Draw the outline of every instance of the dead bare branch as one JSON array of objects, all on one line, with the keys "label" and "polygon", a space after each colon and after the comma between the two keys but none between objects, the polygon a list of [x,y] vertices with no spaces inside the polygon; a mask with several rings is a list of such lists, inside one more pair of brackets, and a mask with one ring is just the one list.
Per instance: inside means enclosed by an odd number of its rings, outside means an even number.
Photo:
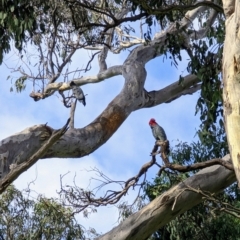
[{"label": "dead bare branch", "polygon": [[221,165],[225,167],[230,170],[234,170],[233,167],[233,165],[229,162],[227,162],[221,159],[217,158],[216,159],[212,159],[204,162],[196,163],[191,165],[183,166],[178,164],[174,164],[168,163],[170,164],[161,167],[158,174],[160,176],[162,171],[165,169],[169,169],[180,172],[187,172],[201,169],[215,165]]},{"label": "dead bare branch", "polygon": [[76,98],[74,102],[74,99],[71,103],[70,119],[70,124],[69,125],[70,129],[73,129],[74,127],[74,119],[75,111],[77,103],[77,99]]}]

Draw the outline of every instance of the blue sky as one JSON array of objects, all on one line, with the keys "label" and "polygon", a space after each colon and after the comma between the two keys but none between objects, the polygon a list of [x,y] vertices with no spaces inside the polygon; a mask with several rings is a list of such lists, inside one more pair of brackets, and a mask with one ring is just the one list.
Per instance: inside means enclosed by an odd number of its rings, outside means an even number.
[{"label": "blue sky", "polygon": [[[31,185],[31,189],[40,194],[50,197],[57,197],[56,191],[60,189],[60,175],[70,172],[64,179],[64,184],[71,184],[76,173],[76,183],[81,187],[90,189],[97,185],[96,181],[90,184],[90,177],[96,177],[95,173],[91,171],[86,171],[95,167],[111,178],[117,180],[126,180],[131,177],[136,175],[143,164],[150,160],[149,156],[155,141],[148,124],[150,118],[155,118],[157,121],[165,130],[171,145],[175,145],[178,140],[191,142],[190,141],[194,140],[195,133],[200,123],[198,116],[195,116],[195,105],[200,93],[198,92],[190,96],[184,96],[170,103],[161,105],[151,108],[140,110],[132,113],[129,117],[107,143],[88,156],[78,159],[48,159],[40,160],[26,172],[23,173],[14,183],[18,189],[23,189],[27,187],[30,182],[34,181]],[[30,83],[23,93],[10,92],[11,80],[6,80],[8,75],[18,75],[12,72],[4,65],[0,66],[1,71],[2,85],[0,89],[0,104],[1,108],[0,137],[2,139],[33,125],[47,123],[52,127],[59,128],[64,124],[69,116],[69,110],[64,107],[61,102],[61,98],[56,94],[42,101],[35,102],[29,97],[29,93],[33,90]],[[75,125],[77,128],[84,127],[92,121],[106,108],[108,104],[121,90],[124,80],[121,75],[104,81],[100,83],[85,85],[82,88],[86,95],[86,108],[81,104],[77,104],[75,119]],[[186,68],[186,61],[180,62],[178,68],[171,66],[170,61],[165,60],[161,57],[151,61],[146,65],[147,77],[145,88],[150,91],[160,89],[178,80],[180,74],[187,75]],[[81,213],[78,218],[80,223],[87,228],[92,227],[96,229],[98,233],[104,233],[118,224],[118,211],[116,207],[112,206],[108,206],[97,209],[97,213],[92,214],[87,218],[83,218]],[[110,54],[107,62],[109,67],[123,63],[127,55],[127,50],[123,54],[119,55]],[[72,61],[71,68],[74,69],[84,63],[86,59],[82,54],[78,54]],[[130,191],[128,195],[122,201],[132,202],[138,192]],[[83,76],[97,74],[98,68],[96,60],[92,65],[92,70]],[[155,167],[148,172],[148,180],[152,179],[159,170]],[[6,56],[6,62],[9,66],[14,63],[14,58]],[[158,162],[162,162],[158,157]]]}]

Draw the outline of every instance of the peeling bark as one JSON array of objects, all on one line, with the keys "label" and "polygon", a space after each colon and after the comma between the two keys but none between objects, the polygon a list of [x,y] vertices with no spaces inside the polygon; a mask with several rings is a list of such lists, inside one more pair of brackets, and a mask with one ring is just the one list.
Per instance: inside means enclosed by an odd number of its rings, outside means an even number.
[{"label": "peeling bark", "polygon": [[224,4],[225,14],[228,18],[225,23],[226,27],[226,34],[224,46],[223,61],[223,79],[224,87],[223,91],[224,107],[224,111],[225,125],[228,141],[230,151],[239,187],[240,187],[240,31],[239,27],[240,21],[240,5],[238,0],[235,6],[235,1],[223,1]]},{"label": "peeling bark", "polygon": [[15,164],[11,164],[10,169],[10,174],[9,172],[7,176],[5,172],[4,173],[6,176],[2,179],[0,181],[0,193],[2,193],[13,181],[17,179],[19,175],[25,171],[35,163],[42,157],[49,147],[53,145],[60,137],[64,135],[68,128],[68,125],[70,121],[70,119],[68,119],[66,124],[60,129],[56,131],[52,131],[50,135],[47,136],[47,139],[42,146],[33,153],[25,163],[19,164],[18,162]]},{"label": "peeling bark", "polygon": [[5,139],[0,142],[0,178],[6,175],[10,170],[9,166],[12,164],[19,164],[25,161],[33,155],[51,135],[53,131],[53,129],[45,125],[35,125],[35,126],[28,128]]},{"label": "peeling bark", "polygon": [[[229,170],[222,166],[217,165],[203,169],[193,176],[173,187],[152,201],[142,209],[136,213],[128,217],[127,219],[107,233],[96,239],[99,240],[132,240],[147,239],[153,233],[181,214],[200,203],[203,199],[202,195],[189,190],[188,191],[188,186],[195,189],[199,189],[203,191],[207,191],[210,194],[218,193],[227,187],[235,181],[235,175],[233,171]],[[222,160],[230,161],[230,156],[226,155]]]}]

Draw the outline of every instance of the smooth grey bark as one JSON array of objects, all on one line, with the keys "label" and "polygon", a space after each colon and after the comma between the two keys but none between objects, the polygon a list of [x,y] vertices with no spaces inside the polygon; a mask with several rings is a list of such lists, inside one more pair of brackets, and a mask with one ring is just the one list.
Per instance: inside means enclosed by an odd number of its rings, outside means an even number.
[{"label": "smooth grey bark", "polygon": [[42,145],[51,135],[53,131],[53,129],[47,126],[42,124],[43,125],[37,125],[28,128],[5,139],[0,142],[0,178],[4,177],[10,170],[10,164],[19,164],[25,161],[31,157]]},{"label": "smooth grey bark", "polygon": [[229,0],[223,0],[225,14],[227,18],[225,23],[226,29],[226,35],[224,44],[223,61],[223,91],[225,128],[226,130],[229,148],[239,187],[240,187],[240,109],[240,44],[240,32],[239,28],[240,20],[240,5],[239,1]]},{"label": "smooth grey bark", "polygon": [[[235,181],[237,180],[233,171],[229,170],[224,167],[219,165],[215,165],[204,169],[198,172],[198,173],[173,187],[152,201],[142,209],[136,213],[128,217],[127,219],[107,233],[96,239],[99,240],[133,240],[146,239],[157,230],[165,225],[176,217],[200,203],[203,199],[202,195],[187,189],[189,187],[209,192],[210,194],[217,193],[223,190]],[[230,155],[226,155],[222,160],[230,161]]]}]

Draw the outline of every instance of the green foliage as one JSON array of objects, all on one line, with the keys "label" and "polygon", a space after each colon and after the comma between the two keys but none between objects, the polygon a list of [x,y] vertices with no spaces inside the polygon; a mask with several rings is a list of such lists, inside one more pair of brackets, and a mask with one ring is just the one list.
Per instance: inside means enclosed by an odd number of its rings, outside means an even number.
[{"label": "green foliage", "polygon": [[[161,27],[164,28],[171,22],[179,21],[184,15],[186,11],[179,11],[175,10],[163,11],[165,9],[170,6],[171,6],[171,2],[162,0],[161,1],[157,0],[130,0],[129,2],[133,3],[132,4],[132,10],[135,11],[139,7],[140,11],[145,12],[150,15],[154,16],[155,20],[160,22]],[[183,0],[178,2],[180,6],[181,5],[191,4],[195,1],[187,0]],[[159,11],[162,10],[162,12]],[[146,23],[148,23],[147,20]]]},{"label": "green foliage", "polygon": [[[218,119],[219,121],[220,127],[223,127],[222,120],[223,115],[222,92],[221,75],[220,75],[222,63],[222,57],[224,34],[224,23],[223,19],[220,19],[214,28],[209,29],[208,38],[204,40],[200,40],[196,43],[193,44],[194,48],[193,55],[190,62],[188,64],[188,71],[193,74],[196,74],[202,82],[201,89],[201,94],[197,102],[196,109],[196,114],[200,112],[201,127],[200,134],[201,140],[203,140],[203,136],[207,134],[207,132],[216,130],[216,123]],[[210,135],[207,137],[211,137]]]},{"label": "green foliage", "polygon": [[25,90],[26,86],[25,80],[26,82],[27,78],[26,76],[23,76],[19,78],[15,81],[15,87],[17,92],[21,92],[21,91]]},{"label": "green foliage", "polygon": [[10,186],[0,197],[0,235],[1,239],[14,239],[18,240],[33,239],[49,239],[47,240],[56,239],[83,239],[83,231],[81,226],[75,220],[73,212],[68,208],[63,207],[61,204],[54,200],[39,196],[36,201],[24,197],[23,193],[19,191],[12,186]]},{"label": "green foliage", "polygon": [[209,139],[207,135],[204,136],[204,140],[199,139],[201,140],[194,142],[190,144],[185,143],[181,143],[181,142],[175,146],[171,153],[173,163],[177,163],[179,164],[186,165],[191,164],[197,162],[201,162],[205,161],[209,159],[217,158],[221,158],[227,154],[229,153],[228,145],[227,142],[226,135],[223,128],[217,128],[216,131],[212,132],[211,135],[211,139],[210,137]]},{"label": "green foliage", "polygon": [[27,40],[27,32],[30,36],[33,32],[37,27],[37,26],[34,14],[34,8],[30,1],[26,0],[13,0],[15,1],[7,0],[2,0],[0,3],[0,65],[2,62],[4,54],[9,52],[11,48],[10,46],[11,40],[13,40],[16,48],[20,51],[22,50],[22,45],[25,40]]},{"label": "green foliage", "polygon": [[198,240],[202,239],[221,240],[225,239],[232,240],[239,240],[240,228],[240,220],[233,217],[233,216],[220,212],[213,214],[206,205],[200,204],[193,209],[181,215],[172,221],[163,228],[156,232],[149,240],[162,240],[166,239],[174,240],[178,239],[179,240]]}]

